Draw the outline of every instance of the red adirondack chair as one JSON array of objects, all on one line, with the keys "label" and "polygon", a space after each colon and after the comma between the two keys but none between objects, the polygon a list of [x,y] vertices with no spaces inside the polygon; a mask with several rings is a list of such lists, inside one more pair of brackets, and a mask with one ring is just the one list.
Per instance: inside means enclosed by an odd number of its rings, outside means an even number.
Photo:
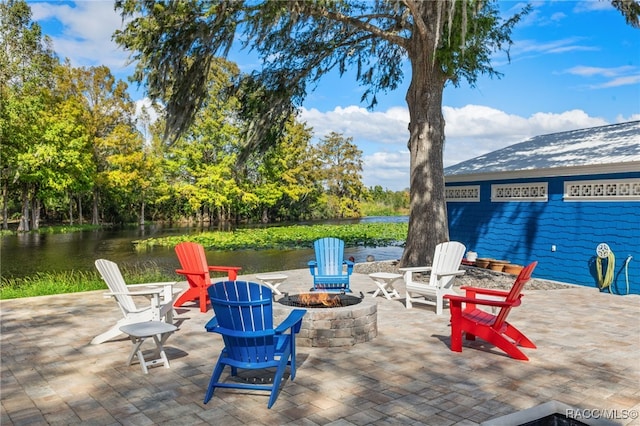
[{"label": "red adirondack chair", "polygon": [[[536,348],[535,344],[528,339],[522,332],[506,321],[508,315],[511,309],[520,305],[522,296],[521,292],[524,286],[529,280],[537,262],[533,262],[521,271],[510,291],[497,290],[464,286],[460,288],[466,291],[466,296],[448,295],[443,296],[449,300],[451,316],[451,351],[462,352],[462,334],[466,333],[466,340],[473,340],[478,337],[496,346],[513,358],[527,361],[528,357],[517,347]],[[477,308],[476,305],[499,307],[500,311],[495,315]],[[504,298],[504,300],[477,298],[483,295],[494,297]]]},{"label": "red adirondack chair", "polygon": [[174,303],[174,307],[180,307],[186,302],[199,299],[200,311],[206,313],[209,300],[207,292],[207,288],[211,283],[211,279],[210,272],[227,272],[229,281],[235,281],[237,278],[237,274],[241,267],[229,266],[209,266],[205,254],[204,247],[199,244],[191,242],[184,242],[178,244],[175,248],[176,253],[182,267],[182,269],[177,269],[175,272],[186,277],[189,287]]}]

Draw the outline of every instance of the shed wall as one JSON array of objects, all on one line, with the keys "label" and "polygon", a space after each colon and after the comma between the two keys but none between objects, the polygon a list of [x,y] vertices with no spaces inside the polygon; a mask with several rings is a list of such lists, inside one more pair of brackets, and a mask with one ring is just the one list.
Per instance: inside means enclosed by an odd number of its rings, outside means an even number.
[{"label": "shed wall", "polygon": [[[464,243],[468,250],[476,251],[480,257],[508,260],[512,263],[523,265],[535,260],[539,262],[534,277],[581,285],[598,287],[598,276],[596,269],[596,248],[599,243],[608,243],[615,256],[614,279],[611,290],[617,294],[626,294],[628,285],[629,293],[640,294],[640,201],[590,201],[568,202],[563,200],[564,181],[574,180],[640,178],[640,172],[611,175],[561,177],[463,182],[447,184],[448,187],[480,184],[480,202],[447,202],[450,233],[450,239]],[[491,185],[498,183],[548,182],[548,202],[521,201],[491,202]],[[606,271],[607,263],[605,259],[602,267]],[[624,268],[628,256],[632,258]]]}]

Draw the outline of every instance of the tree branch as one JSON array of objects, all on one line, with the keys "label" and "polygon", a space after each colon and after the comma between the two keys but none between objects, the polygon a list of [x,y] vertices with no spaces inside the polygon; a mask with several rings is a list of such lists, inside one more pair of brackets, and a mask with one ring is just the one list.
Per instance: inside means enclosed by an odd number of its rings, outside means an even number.
[{"label": "tree branch", "polygon": [[371,33],[372,35],[376,36],[407,49],[408,45],[408,39],[399,35],[394,32],[385,30],[377,26],[363,20],[364,19],[368,20],[375,16],[376,19],[387,19],[397,22],[396,16],[386,14],[351,16],[345,15],[339,12],[330,11],[323,7],[318,8],[314,5],[307,5],[305,12],[312,16],[320,17],[354,27],[362,31]]}]

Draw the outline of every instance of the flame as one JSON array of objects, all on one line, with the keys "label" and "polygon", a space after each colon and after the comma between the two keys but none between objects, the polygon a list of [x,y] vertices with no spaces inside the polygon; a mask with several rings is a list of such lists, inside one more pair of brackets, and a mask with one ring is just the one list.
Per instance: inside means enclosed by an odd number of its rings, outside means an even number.
[{"label": "flame", "polygon": [[320,304],[329,307],[333,307],[340,306],[341,303],[339,295],[332,294],[325,292],[318,292],[316,293],[303,293],[298,295],[299,301],[302,305],[309,306],[318,305]]}]

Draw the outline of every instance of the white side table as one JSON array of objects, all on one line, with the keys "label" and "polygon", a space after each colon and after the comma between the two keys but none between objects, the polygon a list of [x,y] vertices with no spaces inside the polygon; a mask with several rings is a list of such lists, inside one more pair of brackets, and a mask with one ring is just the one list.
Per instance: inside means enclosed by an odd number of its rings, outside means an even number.
[{"label": "white side table", "polygon": [[[133,344],[133,347],[128,359],[127,365],[131,365],[136,354],[144,374],[148,373],[147,367],[159,364],[163,364],[166,368],[170,368],[169,362],[163,347],[163,344],[170,335],[178,329],[175,325],[159,321],[150,321],[130,324],[119,327],[121,331],[129,335]],[[141,348],[142,343],[151,336],[155,342],[158,358],[152,360],[146,361],[143,355]]]},{"label": "white side table", "polygon": [[278,290],[278,286],[284,282],[288,277],[287,275],[283,274],[260,274],[255,277],[262,281],[264,285],[270,288],[275,294],[279,295],[283,294]]},{"label": "white side table", "polygon": [[394,281],[403,277],[401,274],[390,273],[384,272],[369,273],[369,277],[375,282],[378,287],[378,289],[373,293],[372,297],[376,297],[381,293],[390,301],[393,297],[397,298],[401,298],[399,294],[393,285]]}]

